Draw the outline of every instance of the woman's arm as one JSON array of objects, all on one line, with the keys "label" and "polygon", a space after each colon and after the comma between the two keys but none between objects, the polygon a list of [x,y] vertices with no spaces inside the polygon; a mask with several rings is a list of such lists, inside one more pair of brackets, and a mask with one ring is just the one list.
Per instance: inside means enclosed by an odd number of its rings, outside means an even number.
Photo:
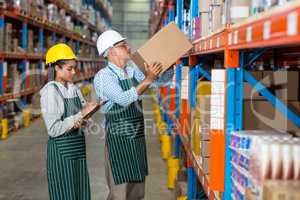
[{"label": "woman's arm", "polygon": [[80,111],[76,114],[68,117],[62,120],[62,116],[64,112],[64,104],[63,100],[54,87],[54,86],[49,85],[46,89],[41,95],[41,108],[44,120],[48,133],[51,137],[57,137],[61,135],[62,135],[73,127],[81,118],[82,116]]}]

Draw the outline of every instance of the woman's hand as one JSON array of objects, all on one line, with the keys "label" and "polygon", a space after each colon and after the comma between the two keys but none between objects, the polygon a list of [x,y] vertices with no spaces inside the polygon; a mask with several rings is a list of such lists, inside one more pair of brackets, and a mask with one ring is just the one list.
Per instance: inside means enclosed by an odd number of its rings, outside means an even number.
[{"label": "woman's hand", "polygon": [[85,116],[89,113],[98,105],[99,105],[99,103],[93,102],[87,102],[81,111],[83,117],[84,116]]}]

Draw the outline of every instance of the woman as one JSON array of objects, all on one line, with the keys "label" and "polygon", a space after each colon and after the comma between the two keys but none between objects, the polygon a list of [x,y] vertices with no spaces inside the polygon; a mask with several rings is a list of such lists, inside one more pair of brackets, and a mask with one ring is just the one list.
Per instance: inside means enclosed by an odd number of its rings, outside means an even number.
[{"label": "woman", "polygon": [[43,116],[47,129],[49,137],[48,143],[47,162],[47,168],[48,184],[50,200],[91,200],[89,179],[86,161],[86,152],[85,137],[81,128],[84,124],[82,117],[92,109],[94,103],[86,103],[80,91],[72,82],[75,73],[76,61],[76,57],[70,47],[61,43],[50,48],[46,54],[46,65],[48,69],[48,83],[41,89],[41,107]]}]

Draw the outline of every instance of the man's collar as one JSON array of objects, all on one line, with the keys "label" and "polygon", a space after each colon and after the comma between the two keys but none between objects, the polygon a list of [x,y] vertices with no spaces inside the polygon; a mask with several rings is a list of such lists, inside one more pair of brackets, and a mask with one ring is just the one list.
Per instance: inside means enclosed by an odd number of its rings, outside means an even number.
[{"label": "man's collar", "polygon": [[109,67],[113,70],[118,73],[124,73],[124,69],[126,69],[127,67],[126,65],[125,68],[123,69],[117,66],[111,62],[108,62]]}]

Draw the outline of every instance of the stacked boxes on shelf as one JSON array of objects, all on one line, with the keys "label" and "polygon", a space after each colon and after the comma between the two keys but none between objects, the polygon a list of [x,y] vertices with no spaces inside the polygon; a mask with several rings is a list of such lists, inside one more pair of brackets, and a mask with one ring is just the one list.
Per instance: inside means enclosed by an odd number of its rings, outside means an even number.
[{"label": "stacked boxes on shelf", "polygon": [[[192,22],[194,27],[192,39],[195,39],[208,36],[213,33],[222,30],[226,24],[235,24],[243,21],[250,16],[270,9],[275,6],[279,5],[283,5],[289,0],[280,0],[276,1],[268,0],[230,0],[232,1],[224,0],[198,0],[199,16]],[[185,18],[189,19],[189,12],[185,12]],[[187,29],[182,31],[189,31],[188,27]]]},{"label": "stacked boxes on shelf", "polygon": [[197,103],[196,107],[192,112],[192,121],[191,119],[193,129],[191,133],[192,135],[191,142],[192,148],[195,154],[199,157],[200,163],[202,163],[203,170],[204,174],[209,175],[209,168],[210,146],[210,106],[211,90],[211,86],[210,82],[206,81],[201,81],[199,80],[197,84]]},{"label": "stacked boxes on shelf", "polygon": [[[83,0],[70,1],[66,4],[62,1],[52,1],[34,0],[26,1],[22,0],[20,1],[4,1],[1,5],[4,20],[2,22],[4,26],[0,28],[0,50],[2,58],[1,67],[3,76],[1,88],[0,119],[7,119],[9,129],[18,128],[22,125],[24,115],[21,111],[25,108],[29,110],[32,106],[34,100],[33,99],[38,88],[42,86],[45,80],[45,69],[44,56],[45,50],[54,44],[60,42],[66,43],[72,47],[79,58],[78,65],[82,67],[79,70],[79,74],[74,81],[76,82],[88,79],[99,70],[102,65],[98,57],[95,45],[91,44],[91,37],[95,42],[97,35],[104,29],[96,31],[92,24],[96,24],[97,18],[94,16],[101,11],[94,9],[95,4],[91,7],[91,3],[86,2],[88,12],[81,16],[79,14],[81,10],[79,5],[78,10],[80,11],[77,16],[69,6],[77,2],[81,3]],[[1,139],[7,138],[7,132],[0,132]],[[109,16],[101,21],[109,24]],[[67,29],[57,29],[56,24],[62,26]],[[39,116],[39,112],[31,113],[35,116]],[[30,20],[23,17],[23,15],[28,16]],[[78,32],[82,37],[74,33],[74,31]],[[53,4],[46,4],[51,1]],[[84,37],[87,41],[82,40]],[[0,128],[2,130],[2,122]]]},{"label": "stacked boxes on shelf", "polygon": [[[262,130],[269,129],[273,129],[282,131],[286,132],[286,131],[298,134],[299,130],[300,129],[291,122],[280,112],[266,100],[248,84],[244,82],[244,117],[246,117],[250,120],[244,121],[244,129],[249,130],[254,130],[258,129]],[[300,114],[299,92],[299,71],[260,71],[252,72],[252,74],[256,79],[260,81],[276,96],[284,103],[288,105],[295,113]]]}]

